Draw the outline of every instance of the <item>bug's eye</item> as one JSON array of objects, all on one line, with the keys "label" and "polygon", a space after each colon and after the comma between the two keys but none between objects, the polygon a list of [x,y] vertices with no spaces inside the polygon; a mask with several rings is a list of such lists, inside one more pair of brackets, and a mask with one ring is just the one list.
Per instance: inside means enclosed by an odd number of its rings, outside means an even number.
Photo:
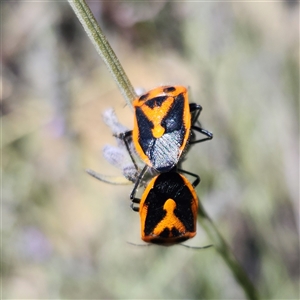
[{"label": "bug's eye", "polygon": [[168,98],[167,96],[158,96],[160,97],[156,97],[147,101],[145,104],[146,105],[152,109],[156,107],[161,107],[162,105]]}]

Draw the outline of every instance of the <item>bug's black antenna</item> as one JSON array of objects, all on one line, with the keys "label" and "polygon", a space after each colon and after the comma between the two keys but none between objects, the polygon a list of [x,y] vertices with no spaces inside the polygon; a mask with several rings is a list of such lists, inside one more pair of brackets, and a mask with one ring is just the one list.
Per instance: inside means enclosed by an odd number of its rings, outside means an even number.
[{"label": "bug's black antenna", "polygon": [[194,246],[190,246],[185,244],[180,244],[178,245],[183,246],[190,249],[197,249],[195,250],[206,249],[212,247],[213,247],[213,245],[209,245],[201,247]]},{"label": "bug's black antenna", "polygon": [[127,241],[128,244],[135,246],[151,246],[154,244],[138,244],[131,242]]}]

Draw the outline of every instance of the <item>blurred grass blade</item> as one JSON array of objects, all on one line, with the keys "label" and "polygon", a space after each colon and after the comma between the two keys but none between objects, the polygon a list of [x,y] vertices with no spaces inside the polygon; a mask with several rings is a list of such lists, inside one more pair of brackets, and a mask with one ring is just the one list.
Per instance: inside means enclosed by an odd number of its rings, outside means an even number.
[{"label": "blurred grass blade", "polygon": [[248,299],[255,300],[259,299],[258,294],[254,286],[243,269],[239,263],[236,259],[233,253],[219,232],[210,218],[205,211],[203,207],[199,201],[199,206],[200,216],[199,220],[203,228],[211,240],[213,245],[222,257],[228,266],[231,270],[235,278],[239,284],[243,289]]},{"label": "blurred grass blade", "polygon": [[75,13],[88,35],[95,47],[97,51],[104,61],[112,75],[118,86],[128,106],[133,109],[131,102],[137,97],[133,87],[130,82],[121,65],[119,61],[107,40],[88,6],[84,0],[68,0]]}]

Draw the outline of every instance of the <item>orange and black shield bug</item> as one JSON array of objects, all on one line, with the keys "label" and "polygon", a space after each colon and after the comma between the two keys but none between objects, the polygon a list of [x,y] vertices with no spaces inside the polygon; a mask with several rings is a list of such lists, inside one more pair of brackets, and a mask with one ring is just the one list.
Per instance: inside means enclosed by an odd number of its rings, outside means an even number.
[{"label": "orange and black shield bug", "polygon": [[[134,112],[134,121],[133,130],[125,132],[118,136],[128,145],[127,138],[131,137],[137,153],[144,162],[150,167],[159,172],[168,172],[177,164],[181,156],[187,145],[201,142],[212,139],[212,133],[200,127],[194,125],[197,121],[202,109],[201,105],[193,103],[189,105],[187,89],[182,86],[163,86],[154,89],[142,95],[133,101]],[[192,130],[197,131],[207,137],[197,140],[190,140]]]},{"label": "orange and black shield bug", "polygon": [[[196,234],[196,227],[198,204],[198,198],[194,188],[200,181],[199,176],[189,172],[180,170],[180,171],[196,177],[195,181],[191,184],[186,177],[174,170],[166,173],[162,173],[155,177],[150,181],[143,194],[141,199],[135,198],[135,190],[131,193],[132,209],[139,212],[141,224],[141,238],[146,242],[164,245],[170,245],[180,243],[195,236]],[[139,207],[133,205],[135,203],[139,204]]]},{"label": "orange and black shield bug", "polygon": [[[171,245],[180,243],[193,237],[196,235],[196,227],[198,204],[198,199],[194,188],[200,183],[200,176],[183,170],[179,170],[176,166],[169,171],[157,175],[155,169],[145,165],[141,172],[135,163],[131,154],[132,139],[124,143],[118,143],[118,147],[106,147],[105,156],[112,165],[121,168],[125,177],[124,179],[113,176],[106,176],[89,169],[86,171],[92,176],[99,180],[113,184],[125,184],[134,183],[134,187],[131,193],[130,198],[132,202],[131,206],[133,210],[140,212],[141,230],[141,237],[145,242],[163,245]],[[111,128],[115,137],[119,140],[119,134],[122,127],[112,110],[109,110],[106,122]],[[142,195],[141,199],[135,197],[137,189],[141,186],[146,187]],[[181,173],[185,173],[196,178],[192,184]],[[125,157],[126,152],[129,152],[131,159],[131,164]],[[192,247],[181,244],[184,246],[191,248],[201,249],[210,247],[211,245],[203,247]],[[153,177],[148,184],[146,184],[148,176]]]}]

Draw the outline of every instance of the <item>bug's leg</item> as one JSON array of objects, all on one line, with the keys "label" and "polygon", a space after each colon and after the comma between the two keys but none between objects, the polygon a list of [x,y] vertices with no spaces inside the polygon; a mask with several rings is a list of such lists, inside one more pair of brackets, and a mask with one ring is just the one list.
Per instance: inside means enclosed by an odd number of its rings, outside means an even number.
[{"label": "bug's leg", "polygon": [[179,169],[177,169],[178,172],[187,174],[195,178],[194,182],[192,183],[193,187],[195,187],[199,184],[201,179],[200,180],[200,176],[194,173],[189,172],[185,170]]},{"label": "bug's leg", "polygon": [[[191,125],[192,130],[193,130],[197,131],[206,136],[205,138],[202,138],[198,140],[188,142],[191,144],[193,144],[203,142],[207,140],[211,140],[213,138],[213,134],[207,130],[202,128],[200,123],[198,120],[199,117],[202,110],[202,106],[198,104],[194,103],[191,103],[190,106],[190,110],[192,117],[190,118],[192,118],[191,122],[192,126]],[[194,125],[197,121],[200,126],[196,126]]]},{"label": "bug's leg", "polygon": [[[148,168],[147,164],[142,170],[136,179],[134,187],[130,195],[130,200],[132,201],[131,206],[131,208],[135,211],[139,211],[139,208],[134,206],[134,203],[139,203],[141,199],[135,198],[135,195],[140,184],[143,178],[143,177],[146,172]],[[138,169],[138,167],[132,154],[129,143],[128,139],[132,138],[132,131],[128,131],[115,136],[118,138],[122,140],[123,140],[127,150],[136,169],[137,171]]]},{"label": "bug's leg", "polygon": [[146,164],[145,166],[142,170],[138,176],[137,180],[136,181],[133,189],[130,195],[130,199],[132,202],[135,197],[135,195],[142,179],[148,168],[148,167]]},{"label": "bug's leg", "polygon": [[192,126],[191,129],[197,131],[206,136],[207,137],[197,140],[188,142],[191,144],[193,144],[203,142],[209,140],[211,140],[213,137],[213,133],[212,133],[209,131],[200,127],[194,126]]},{"label": "bug's leg", "polygon": [[136,162],[133,156],[131,149],[130,150],[129,139],[133,138],[132,137],[132,129],[131,131],[127,131],[114,136],[116,137],[122,140],[123,140],[124,143],[127,150],[134,165],[137,171],[138,169],[138,167]]},{"label": "bug's leg", "polygon": [[191,114],[191,124],[193,125],[197,122],[199,117],[202,110],[202,106],[199,104],[194,103],[190,103],[189,105]]},{"label": "bug's leg", "polygon": [[138,212],[139,210],[139,206],[134,206],[135,203],[138,204],[140,203],[140,199],[139,198],[135,198],[135,195],[143,177],[146,172],[148,168],[147,164],[142,170],[139,175],[136,181],[133,189],[130,195],[130,199],[132,203],[131,202],[130,208],[131,206],[132,210]]},{"label": "bug's leg", "polygon": [[130,206],[131,207],[133,211],[138,212],[139,210],[139,206],[134,206],[134,204],[139,204],[141,200],[142,199],[137,198],[133,198],[135,199],[132,199],[132,202]]}]

